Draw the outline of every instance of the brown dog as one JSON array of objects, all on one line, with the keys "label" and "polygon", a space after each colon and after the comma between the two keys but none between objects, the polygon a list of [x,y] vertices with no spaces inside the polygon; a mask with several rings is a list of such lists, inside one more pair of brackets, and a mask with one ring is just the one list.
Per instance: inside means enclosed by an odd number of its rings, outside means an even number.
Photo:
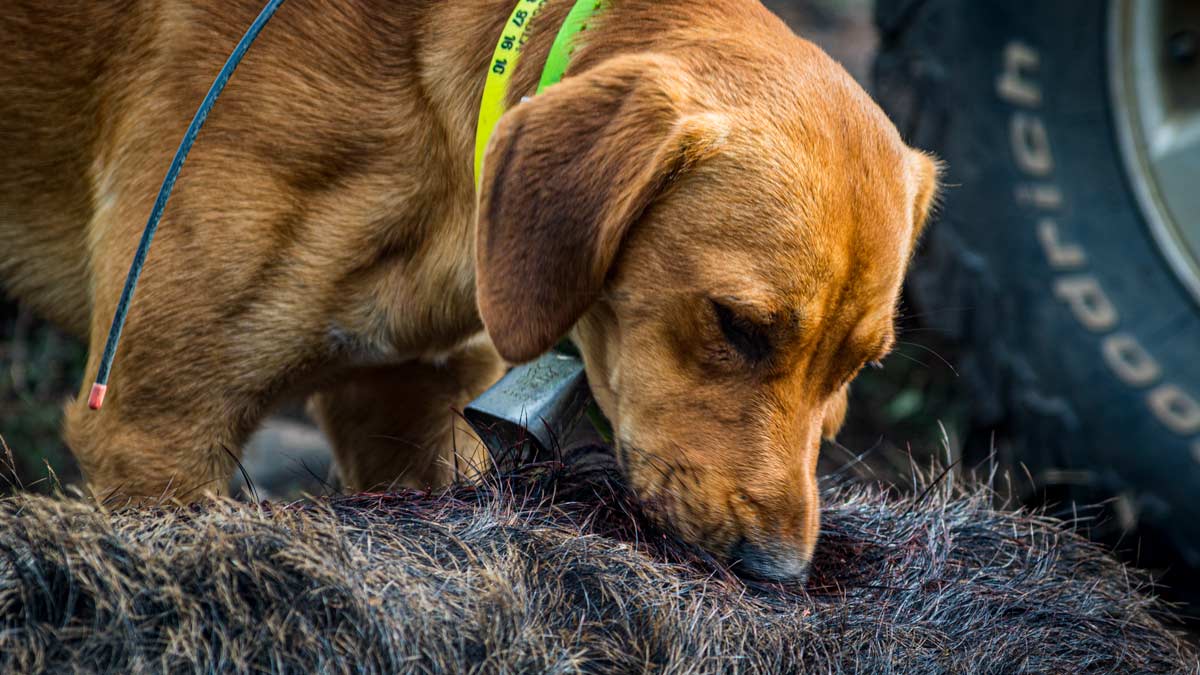
[{"label": "brown dog", "polygon": [[[584,35],[564,82],[527,101],[571,0],[552,0],[538,18],[510,92],[510,108],[490,143],[479,197],[472,178],[474,129],[489,58],[515,0],[291,0],[251,51],[201,135],[168,209],[127,326],[106,407],[93,413],[80,398],[67,409],[66,435],[95,493],[143,497],[222,490],[241,444],[282,396],[308,393],[349,487],[440,484],[483,458],[452,412],[499,377],[504,363],[534,358],[569,333],[581,348],[595,395],[617,431],[622,465],[648,507],[682,536],[769,578],[799,576],[819,532],[816,460],[820,436],[836,432],[846,407],[846,385],[863,364],[887,354],[903,272],[935,192],[936,164],[903,144],[893,125],[842,69],[752,0],[613,0]],[[0,17],[0,274],[10,292],[90,342],[92,376],[132,253],[176,143],[225,57],[259,9],[260,0],[9,0]]]}]

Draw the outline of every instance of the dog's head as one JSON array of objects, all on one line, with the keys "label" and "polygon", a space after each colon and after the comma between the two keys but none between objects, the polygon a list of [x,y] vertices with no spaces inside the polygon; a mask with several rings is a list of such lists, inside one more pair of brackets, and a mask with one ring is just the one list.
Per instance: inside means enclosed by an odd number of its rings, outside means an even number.
[{"label": "dog's head", "polygon": [[904,272],[935,193],[937,167],[930,158],[906,146],[883,113],[840,67],[805,42],[798,75],[747,71],[752,90],[712,72],[700,78],[671,56],[620,56],[570,79],[512,110],[502,121],[489,148],[481,194],[477,242],[478,301],[485,326],[503,357],[518,362],[537,357],[570,332],[583,353],[592,390],[615,429],[622,468],[651,513],[679,535],[763,578],[802,578],[819,532],[819,503],[816,470],[820,438],[836,434],[846,409],[847,385],[864,364],[883,358],[894,344],[893,322]]}]

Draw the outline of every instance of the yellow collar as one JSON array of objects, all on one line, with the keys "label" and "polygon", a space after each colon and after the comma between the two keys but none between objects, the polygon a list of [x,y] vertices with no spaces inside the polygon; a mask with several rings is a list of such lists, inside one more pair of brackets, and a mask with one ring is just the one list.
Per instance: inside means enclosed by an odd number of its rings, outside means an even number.
[{"label": "yellow collar", "polygon": [[[489,140],[506,109],[505,104],[511,78],[528,38],[528,29],[549,0],[519,0],[502,33],[489,67],[483,95],[477,127],[474,172],[477,188],[482,180],[483,162]],[[558,82],[563,78],[575,48],[574,38],[587,28],[587,23],[602,7],[605,0],[577,0],[556,37],[542,74],[537,93]]]}]

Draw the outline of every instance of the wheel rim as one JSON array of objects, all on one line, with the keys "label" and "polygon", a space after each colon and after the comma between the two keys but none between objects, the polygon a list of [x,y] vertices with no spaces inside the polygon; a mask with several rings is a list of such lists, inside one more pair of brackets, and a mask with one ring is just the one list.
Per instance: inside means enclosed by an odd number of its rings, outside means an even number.
[{"label": "wheel rim", "polygon": [[1110,82],[1123,159],[1145,218],[1161,251],[1180,281],[1200,304],[1200,4],[1192,0],[1114,0],[1110,16],[1109,49]]}]

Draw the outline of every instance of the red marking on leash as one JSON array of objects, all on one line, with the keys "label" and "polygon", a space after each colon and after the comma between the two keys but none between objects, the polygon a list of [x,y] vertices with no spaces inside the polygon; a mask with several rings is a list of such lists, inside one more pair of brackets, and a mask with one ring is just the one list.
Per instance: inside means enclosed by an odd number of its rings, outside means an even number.
[{"label": "red marking on leash", "polygon": [[88,405],[91,410],[98,410],[102,407],[107,391],[107,385],[97,384],[93,384],[88,400]]}]

